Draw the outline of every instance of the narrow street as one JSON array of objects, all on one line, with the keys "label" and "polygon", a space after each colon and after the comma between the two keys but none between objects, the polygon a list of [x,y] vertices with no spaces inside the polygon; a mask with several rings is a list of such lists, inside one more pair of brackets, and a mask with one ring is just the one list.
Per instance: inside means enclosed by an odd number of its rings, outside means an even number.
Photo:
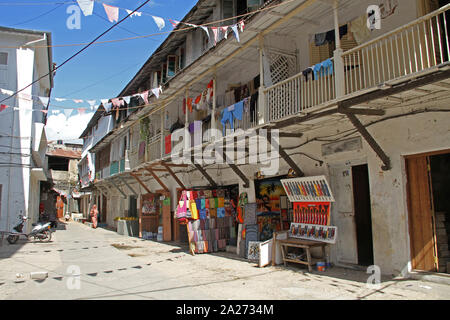
[{"label": "narrow street", "polygon": [[[0,248],[0,299],[60,299],[67,300],[78,299],[82,300],[99,299],[166,299],[187,300],[208,299],[221,300],[234,299],[253,300],[276,299],[306,299],[310,300],[329,299],[450,299],[450,289],[448,285],[412,280],[383,280],[379,290],[367,287],[366,282],[369,275],[363,272],[334,267],[324,272],[307,273],[305,268],[297,266],[259,268],[253,263],[238,258],[230,253],[204,254],[192,256],[187,253],[187,248],[181,248],[175,245],[143,240],[119,235],[114,232],[103,229],[93,229],[78,223],[70,222],[65,225],[61,224],[50,243],[26,243],[22,238],[17,245],[9,245],[5,240]],[[41,272],[48,271],[48,277],[43,280],[30,280],[30,272]]]}]

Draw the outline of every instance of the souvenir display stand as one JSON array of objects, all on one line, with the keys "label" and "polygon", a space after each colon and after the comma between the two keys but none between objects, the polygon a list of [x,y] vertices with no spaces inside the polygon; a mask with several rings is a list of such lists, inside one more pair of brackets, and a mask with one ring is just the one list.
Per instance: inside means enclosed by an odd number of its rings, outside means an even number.
[{"label": "souvenir display stand", "polygon": [[[281,237],[275,236],[276,242],[281,251],[281,256],[284,263],[291,262],[299,263],[307,265],[310,272],[315,260],[311,256],[311,248],[318,247],[322,248],[322,262],[326,257],[326,245],[336,243],[337,233],[337,227],[330,226],[330,210],[331,202],[335,201],[328,183],[325,176],[315,176],[302,178],[282,179],[281,182],[289,198],[293,205],[293,221],[291,222],[289,231],[285,232],[287,236]],[[289,248],[302,248],[305,254],[298,256],[289,252]],[[276,253],[273,252],[274,264],[276,260]]]},{"label": "souvenir display stand", "polygon": [[229,241],[236,238],[235,225],[235,201],[231,199],[224,189],[219,189],[215,190],[202,190],[198,191],[188,190],[183,190],[175,214],[179,222],[186,225],[190,250],[192,254],[197,253],[208,253],[220,251],[225,251]]}]

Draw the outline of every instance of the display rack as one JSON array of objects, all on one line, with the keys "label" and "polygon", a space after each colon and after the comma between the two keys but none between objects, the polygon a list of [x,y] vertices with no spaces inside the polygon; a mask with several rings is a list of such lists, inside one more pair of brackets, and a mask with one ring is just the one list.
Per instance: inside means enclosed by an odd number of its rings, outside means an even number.
[{"label": "display rack", "polygon": [[297,178],[287,179],[282,179],[281,182],[291,202],[318,202],[316,201],[325,202],[333,202],[335,201],[329,185],[325,177],[326,176],[316,176],[312,177]]}]

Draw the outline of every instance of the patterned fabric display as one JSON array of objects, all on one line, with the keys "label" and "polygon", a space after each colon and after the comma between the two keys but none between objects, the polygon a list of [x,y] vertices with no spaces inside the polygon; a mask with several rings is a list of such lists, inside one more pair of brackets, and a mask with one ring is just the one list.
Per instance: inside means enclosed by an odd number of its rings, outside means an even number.
[{"label": "patterned fabric display", "polygon": [[257,204],[255,203],[250,203],[246,204],[244,209],[245,211],[244,224],[247,225],[252,225],[257,224],[257,215],[256,217]]}]

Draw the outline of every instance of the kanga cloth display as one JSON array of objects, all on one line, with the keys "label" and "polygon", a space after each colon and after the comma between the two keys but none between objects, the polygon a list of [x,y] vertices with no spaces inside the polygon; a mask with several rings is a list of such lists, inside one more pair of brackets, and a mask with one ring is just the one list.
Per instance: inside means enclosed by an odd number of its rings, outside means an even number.
[{"label": "kanga cloth display", "polygon": [[257,209],[257,204],[255,203],[247,203],[244,207],[245,215],[244,220],[244,224],[247,225],[252,225],[257,224],[257,217],[256,213]]}]

